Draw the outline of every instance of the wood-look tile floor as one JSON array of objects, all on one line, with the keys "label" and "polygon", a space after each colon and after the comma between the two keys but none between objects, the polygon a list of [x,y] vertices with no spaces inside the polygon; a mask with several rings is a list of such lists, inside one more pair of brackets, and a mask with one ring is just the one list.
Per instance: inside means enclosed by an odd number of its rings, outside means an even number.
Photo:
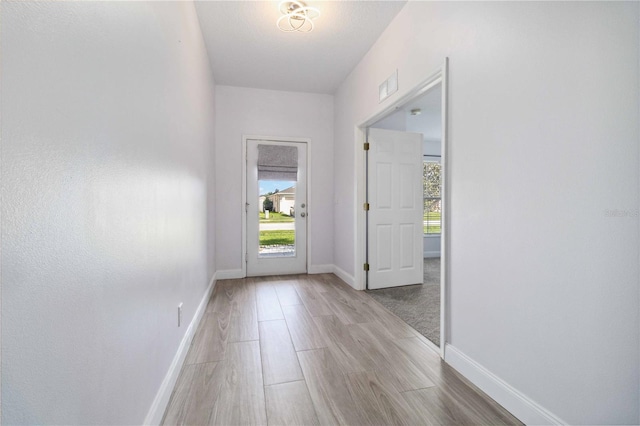
[{"label": "wood-look tile floor", "polygon": [[422,336],[363,292],[355,291],[332,274],[255,278],[219,281],[197,330],[162,423],[169,425],[186,424],[236,425],[375,425],[484,424],[488,425],[521,424],[518,420],[454,371],[426,346]]}]

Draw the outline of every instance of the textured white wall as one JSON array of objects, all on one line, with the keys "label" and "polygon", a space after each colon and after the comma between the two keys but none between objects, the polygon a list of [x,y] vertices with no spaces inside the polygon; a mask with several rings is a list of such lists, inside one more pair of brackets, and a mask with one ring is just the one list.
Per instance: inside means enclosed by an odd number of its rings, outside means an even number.
[{"label": "textured white wall", "polygon": [[215,166],[216,162],[215,135],[215,130],[217,122],[217,113],[215,109],[215,82],[212,81],[212,93],[213,101],[210,107],[210,116],[208,116],[210,128],[213,132],[209,135],[208,148],[209,152],[207,172],[207,253],[208,257],[207,262],[208,267],[207,272],[207,277],[213,277],[217,270],[216,253],[216,175]]},{"label": "textured white wall", "polygon": [[440,146],[439,142],[442,136],[442,132],[441,115],[440,111],[428,111],[416,116],[406,115],[406,131],[418,133],[422,133],[425,141],[423,152],[426,154],[440,155]]},{"label": "textured white wall", "polygon": [[394,112],[378,121],[371,126],[373,128],[402,131],[406,131],[407,120],[406,117],[407,113],[403,110],[399,110]]},{"label": "textured white wall", "polygon": [[309,161],[311,167],[308,204],[309,220],[308,236],[310,247],[309,265],[333,265],[333,236],[330,231],[333,227],[333,97],[328,95],[276,91],[226,86],[217,86],[216,91],[217,124],[216,129],[216,169],[217,189],[216,230],[217,270],[240,270],[242,266],[241,242],[242,178],[242,135],[252,135],[311,138]]},{"label": "textured white wall", "polygon": [[2,273],[3,301],[2,392],[3,424],[138,424],[143,422],[187,327],[177,328],[177,304],[184,302],[184,318],[187,326],[207,287],[214,261],[207,253],[207,200],[210,145],[214,138],[214,84],[192,2],[3,2],[2,19]]},{"label": "textured white wall", "polygon": [[[397,67],[400,89],[388,102],[406,92],[440,66],[447,55],[450,59],[451,233],[450,344],[558,417],[572,424],[639,423],[638,234],[638,87],[638,3],[475,3],[409,2],[335,94],[335,193],[338,202],[335,218],[335,264],[352,274],[354,270],[354,126],[385,107],[377,101],[377,85]],[[616,210],[630,214],[619,218],[609,213]]]}]

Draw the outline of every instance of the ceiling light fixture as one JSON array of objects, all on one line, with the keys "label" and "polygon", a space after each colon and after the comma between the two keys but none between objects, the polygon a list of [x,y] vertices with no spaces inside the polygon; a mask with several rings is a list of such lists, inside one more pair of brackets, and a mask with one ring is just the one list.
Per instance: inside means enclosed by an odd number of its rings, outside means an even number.
[{"label": "ceiling light fixture", "polygon": [[279,6],[280,11],[283,15],[277,20],[277,25],[280,30],[284,32],[309,32],[313,30],[314,26],[313,20],[320,16],[320,11],[315,8],[306,6],[305,3],[298,1],[282,1]]}]

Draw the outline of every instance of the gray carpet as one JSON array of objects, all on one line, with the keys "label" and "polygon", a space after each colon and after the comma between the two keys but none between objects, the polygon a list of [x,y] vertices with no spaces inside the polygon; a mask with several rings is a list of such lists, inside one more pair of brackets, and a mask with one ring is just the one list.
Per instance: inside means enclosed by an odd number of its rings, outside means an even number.
[{"label": "gray carpet", "polygon": [[368,294],[411,326],[432,342],[439,346],[440,324],[440,258],[425,258],[424,263],[424,281],[422,285],[415,285],[376,290],[369,290]]}]

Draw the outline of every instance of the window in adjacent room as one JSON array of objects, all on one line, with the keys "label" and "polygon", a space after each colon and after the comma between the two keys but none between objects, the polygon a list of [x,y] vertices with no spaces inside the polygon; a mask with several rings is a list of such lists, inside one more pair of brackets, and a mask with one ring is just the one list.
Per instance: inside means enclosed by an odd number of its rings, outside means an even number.
[{"label": "window in adjacent room", "polygon": [[440,156],[425,155],[423,162],[423,193],[424,204],[423,227],[425,235],[439,235],[441,232],[441,171]]}]

